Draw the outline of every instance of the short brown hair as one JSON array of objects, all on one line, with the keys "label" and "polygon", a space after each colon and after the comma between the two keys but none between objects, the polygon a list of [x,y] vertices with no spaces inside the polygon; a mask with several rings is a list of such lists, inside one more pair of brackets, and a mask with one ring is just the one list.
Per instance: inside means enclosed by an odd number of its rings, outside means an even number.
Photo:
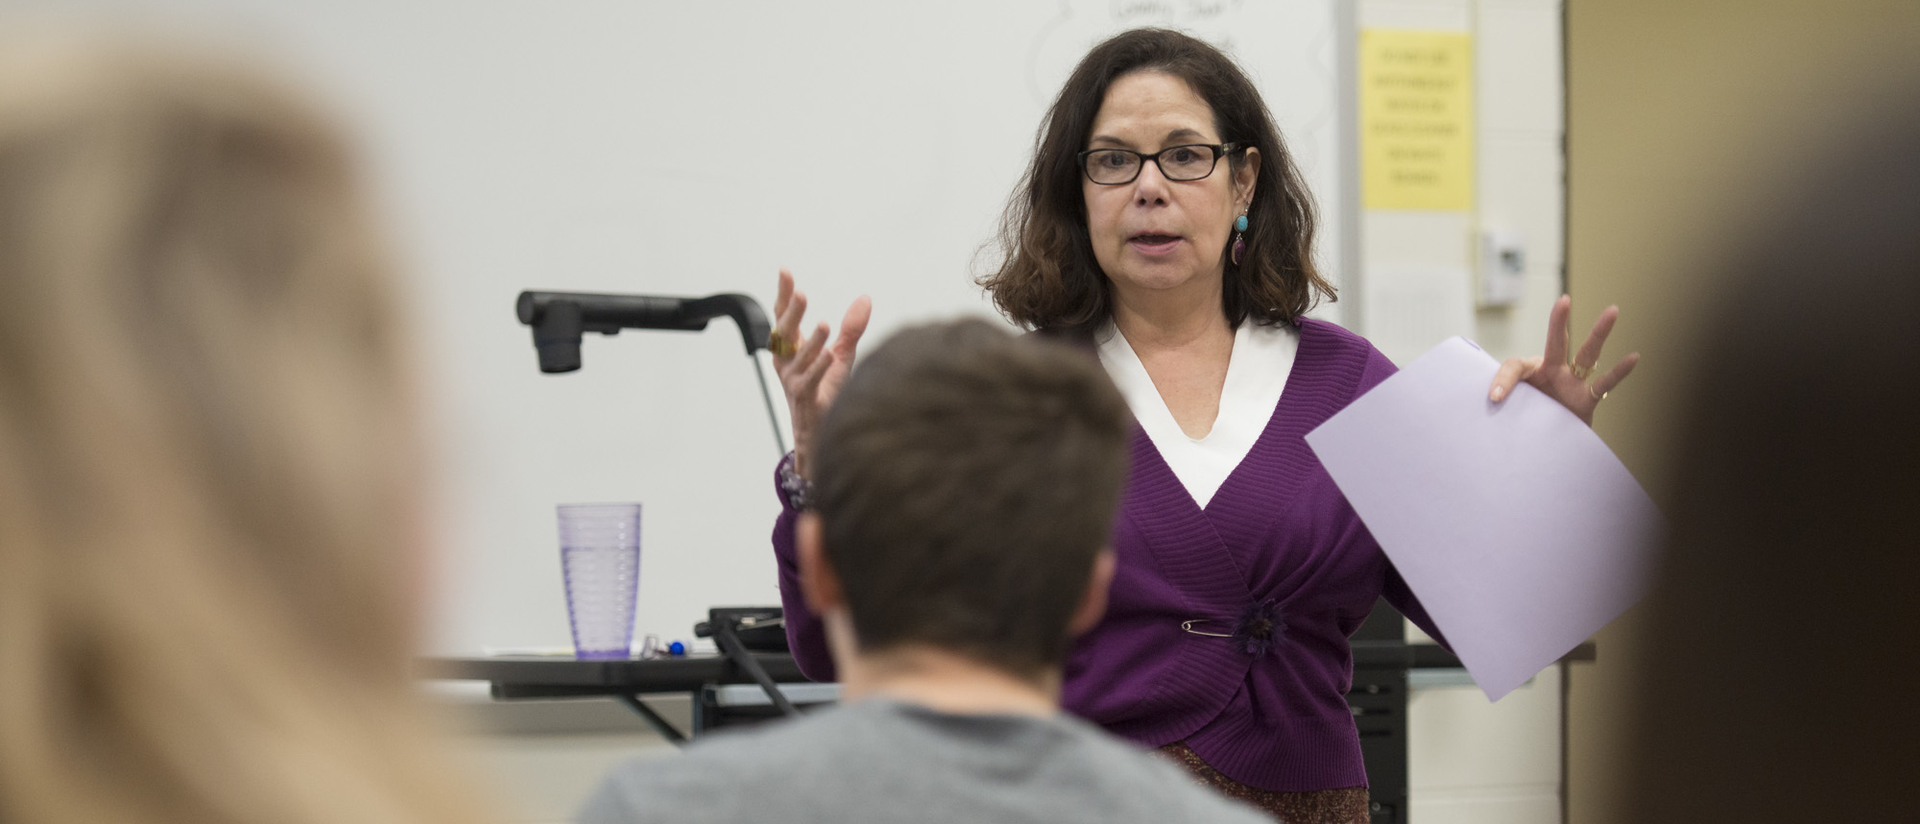
[{"label": "short brown hair", "polygon": [[1067,626],[1087,587],[1096,554],[1107,545],[1125,468],[1130,418],[1124,402],[1094,358],[1054,342],[1011,336],[1004,328],[981,319],[912,328],[897,334],[860,362],[823,421],[817,440],[813,503],[822,519],[826,554],[842,581],[857,639],[867,652],[924,642],[1024,676],[1061,664],[1069,645]]},{"label": "short brown hair", "polygon": [[[1226,265],[1222,311],[1235,327],[1250,317],[1263,324],[1290,322],[1324,298],[1333,301],[1335,290],[1314,268],[1312,248],[1316,217],[1311,196],[1255,86],[1232,60],[1211,45],[1187,35],[1165,29],[1137,29],[1120,34],[1096,46],[1070,75],[1038,135],[1026,180],[1011,196],[995,243],[1003,257],[999,270],[978,280],[1004,314],[1026,328],[1089,332],[1111,316],[1108,280],[1095,259],[1089,235],[1077,154],[1086,148],[1094,120],[1113,81],[1136,72],[1162,72],[1179,78],[1209,105],[1220,140],[1258,149],[1263,160],[1257,176],[1242,263]],[[1234,169],[1244,160],[1243,150],[1228,155]]]}]

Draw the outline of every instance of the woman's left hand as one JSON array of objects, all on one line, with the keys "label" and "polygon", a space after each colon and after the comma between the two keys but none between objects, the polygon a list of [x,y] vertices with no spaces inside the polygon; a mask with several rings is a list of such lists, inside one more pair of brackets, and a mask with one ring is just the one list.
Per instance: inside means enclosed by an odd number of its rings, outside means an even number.
[{"label": "woman's left hand", "polygon": [[1638,352],[1627,355],[1604,374],[1593,375],[1603,346],[1617,318],[1618,306],[1608,306],[1600,315],[1587,339],[1570,361],[1566,356],[1570,342],[1570,297],[1563,295],[1552,305],[1545,355],[1528,358],[1509,358],[1503,363],[1494,380],[1489,397],[1494,402],[1502,401],[1522,379],[1555,399],[1591,426],[1596,406],[1633,371],[1639,359]]}]

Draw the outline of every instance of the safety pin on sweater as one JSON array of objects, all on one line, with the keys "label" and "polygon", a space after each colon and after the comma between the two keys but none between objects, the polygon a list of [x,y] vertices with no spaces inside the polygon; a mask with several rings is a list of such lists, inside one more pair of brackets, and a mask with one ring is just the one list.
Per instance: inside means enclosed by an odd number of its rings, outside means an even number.
[{"label": "safety pin on sweater", "polygon": [[1192,625],[1202,623],[1215,623],[1210,619],[1191,619],[1182,622],[1181,629],[1186,632],[1192,634],[1210,637],[1233,638],[1233,634],[1210,632],[1194,629]]}]

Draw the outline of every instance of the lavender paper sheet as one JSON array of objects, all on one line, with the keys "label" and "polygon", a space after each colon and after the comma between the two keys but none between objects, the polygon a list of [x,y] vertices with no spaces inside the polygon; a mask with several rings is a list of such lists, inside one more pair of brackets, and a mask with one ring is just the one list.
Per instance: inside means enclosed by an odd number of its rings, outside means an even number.
[{"label": "lavender paper sheet", "polygon": [[1500,405],[1486,398],[1499,363],[1473,344],[1458,336],[1440,344],[1309,433],[1306,439],[1491,701],[1506,695],[1610,622],[1643,595],[1662,518],[1647,494],[1595,433],[1556,401],[1523,383]]}]

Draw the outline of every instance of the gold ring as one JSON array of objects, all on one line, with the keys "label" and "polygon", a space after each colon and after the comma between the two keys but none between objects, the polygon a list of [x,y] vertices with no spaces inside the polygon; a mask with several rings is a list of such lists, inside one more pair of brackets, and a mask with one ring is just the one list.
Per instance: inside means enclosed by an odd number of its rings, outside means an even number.
[{"label": "gold ring", "polygon": [[792,341],[785,338],[777,328],[769,333],[766,347],[770,353],[776,357],[791,357],[797,350],[797,345]]},{"label": "gold ring", "polygon": [[1606,399],[1611,392],[1605,392],[1595,393],[1593,385],[1589,384],[1586,387],[1590,395],[1595,401],[1597,403]]},{"label": "gold ring", "polygon": [[1569,369],[1573,376],[1580,380],[1585,381],[1590,377],[1594,370],[1594,366],[1583,366],[1576,363],[1570,363]]}]

